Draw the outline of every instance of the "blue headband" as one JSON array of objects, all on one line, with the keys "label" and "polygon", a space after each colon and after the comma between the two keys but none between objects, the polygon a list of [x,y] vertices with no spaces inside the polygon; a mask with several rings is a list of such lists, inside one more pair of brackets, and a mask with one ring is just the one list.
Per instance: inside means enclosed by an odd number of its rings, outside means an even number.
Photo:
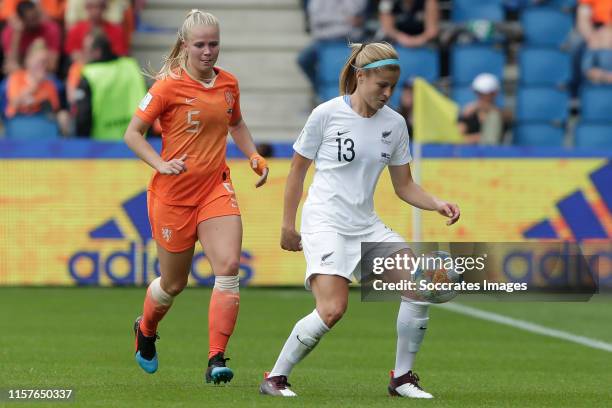
[{"label": "blue headband", "polygon": [[366,65],[360,68],[363,69],[369,69],[376,68],[388,65],[399,65],[400,63],[398,59],[382,59],[384,60],[379,60]]}]

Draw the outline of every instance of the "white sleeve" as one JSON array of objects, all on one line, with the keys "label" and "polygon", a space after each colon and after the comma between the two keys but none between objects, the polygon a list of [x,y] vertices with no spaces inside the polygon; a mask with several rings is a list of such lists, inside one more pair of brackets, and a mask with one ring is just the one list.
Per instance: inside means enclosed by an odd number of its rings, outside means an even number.
[{"label": "white sleeve", "polygon": [[293,145],[294,151],[307,159],[314,160],[314,159],[323,140],[324,130],[323,116],[320,109],[315,109],[308,118],[306,123],[298,138]]},{"label": "white sleeve", "polygon": [[411,162],[412,160],[409,143],[409,137],[407,128],[405,122],[401,126],[401,130],[400,137],[396,145],[391,158],[389,165],[392,166],[399,166],[404,165]]}]

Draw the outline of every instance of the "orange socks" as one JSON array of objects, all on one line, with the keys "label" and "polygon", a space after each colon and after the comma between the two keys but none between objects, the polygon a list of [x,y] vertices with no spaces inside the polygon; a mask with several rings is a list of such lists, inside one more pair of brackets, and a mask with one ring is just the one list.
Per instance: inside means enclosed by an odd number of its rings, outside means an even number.
[{"label": "orange socks", "polygon": [[160,278],[156,278],[149,286],[144,303],[144,310],[143,317],[140,324],[140,329],[143,334],[148,337],[154,336],[156,334],[159,321],[161,321],[169,309],[173,301],[173,297],[161,289]]},{"label": "orange socks", "polygon": [[238,276],[216,276],[215,283],[210,301],[209,312],[209,359],[218,353],[224,353],[229,339],[233,332],[236,322],[239,309],[240,296],[239,295],[239,280]]}]

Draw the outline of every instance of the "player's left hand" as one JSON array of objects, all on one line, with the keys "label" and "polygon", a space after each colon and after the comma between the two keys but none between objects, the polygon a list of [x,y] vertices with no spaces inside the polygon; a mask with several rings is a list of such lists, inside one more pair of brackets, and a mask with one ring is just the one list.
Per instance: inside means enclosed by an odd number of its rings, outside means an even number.
[{"label": "player's left hand", "polygon": [[253,153],[249,159],[251,167],[255,173],[261,176],[256,184],[256,188],[260,187],[266,183],[269,170],[266,160],[261,156],[257,153]]},{"label": "player's left hand", "polygon": [[440,214],[449,218],[451,218],[445,224],[449,226],[452,225],[458,221],[460,217],[460,210],[457,204],[450,203],[443,201],[439,201],[436,211]]}]

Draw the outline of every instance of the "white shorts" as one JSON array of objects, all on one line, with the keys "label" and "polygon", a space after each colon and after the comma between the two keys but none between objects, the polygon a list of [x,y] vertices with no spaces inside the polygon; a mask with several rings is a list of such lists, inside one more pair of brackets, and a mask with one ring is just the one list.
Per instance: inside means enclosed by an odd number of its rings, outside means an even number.
[{"label": "white shorts", "polygon": [[[350,282],[354,278],[357,282],[361,280],[360,262],[361,258],[361,242],[378,243],[389,242],[404,243],[400,248],[409,248],[404,238],[379,221],[374,231],[363,235],[346,235],[330,231],[301,234],[302,244],[307,266],[304,286],[310,291],[310,277],[315,274],[336,275],[346,279]],[[379,256],[388,256],[393,253],[384,253]],[[396,252],[399,248],[395,248],[390,252]]]}]

